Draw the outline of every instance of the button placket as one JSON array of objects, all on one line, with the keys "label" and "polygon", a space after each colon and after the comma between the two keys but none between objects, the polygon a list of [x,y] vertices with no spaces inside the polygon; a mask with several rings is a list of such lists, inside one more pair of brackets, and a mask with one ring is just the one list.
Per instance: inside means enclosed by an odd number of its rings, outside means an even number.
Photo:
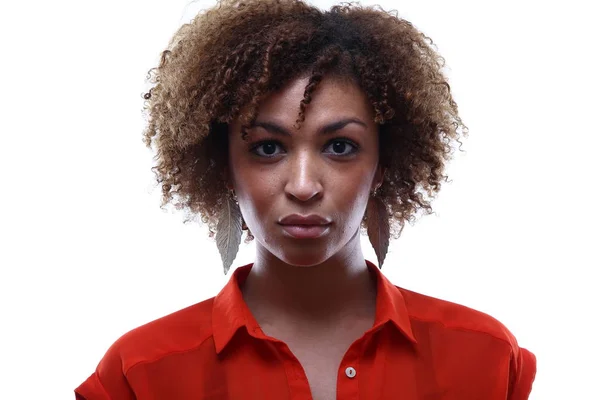
[{"label": "button placket", "polygon": [[297,400],[311,398],[310,386],[305,372],[299,361],[287,345],[287,344],[281,341],[277,340],[277,344],[281,355],[282,355],[282,360],[288,379],[288,384],[290,388],[291,400]]},{"label": "button placket", "polygon": [[358,339],[349,348],[342,360],[338,374],[337,398],[347,400],[359,400],[359,380],[358,373],[363,342],[362,340]]}]

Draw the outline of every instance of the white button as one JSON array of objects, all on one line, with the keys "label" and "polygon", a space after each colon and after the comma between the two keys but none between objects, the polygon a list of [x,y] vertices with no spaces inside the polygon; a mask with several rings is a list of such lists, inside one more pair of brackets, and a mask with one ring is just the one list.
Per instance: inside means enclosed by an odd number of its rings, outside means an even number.
[{"label": "white button", "polygon": [[356,371],[353,367],[350,367],[346,368],[345,372],[348,378],[354,378],[356,375]]}]

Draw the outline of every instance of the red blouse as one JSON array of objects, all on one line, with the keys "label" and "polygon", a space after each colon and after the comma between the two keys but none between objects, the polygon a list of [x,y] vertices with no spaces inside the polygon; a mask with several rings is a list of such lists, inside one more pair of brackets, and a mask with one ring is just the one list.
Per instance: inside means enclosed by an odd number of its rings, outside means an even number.
[{"label": "red blouse", "polygon": [[[301,365],[285,343],[264,334],[244,302],[240,287],[253,265],[248,264],[238,268],[217,296],[173,313],[134,329],[120,337],[108,350],[91,376],[75,389],[76,399],[99,400],[186,400],[212,399],[309,400],[311,396],[308,380]],[[519,346],[507,328],[490,316],[466,307],[413,292],[393,285],[374,264],[366,260],[369,270],[378,278],[375,324],[350,346],[342,360],[337,377],[337,400],[414,399],[451,399],[520,400],[528,398],[536,372],[536,358],[531,352]]]}]

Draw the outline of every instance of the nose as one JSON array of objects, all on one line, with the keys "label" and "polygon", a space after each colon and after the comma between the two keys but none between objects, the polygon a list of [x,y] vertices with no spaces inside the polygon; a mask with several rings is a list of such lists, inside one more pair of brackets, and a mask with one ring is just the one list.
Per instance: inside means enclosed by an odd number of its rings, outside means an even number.
[{"label": "nose", "polygon": [[312,199],[320,198],[323,192],[322,179],[324,175],[324,169],[317,158],[312,156],[307,150],[303,152],[298,152],[295,156],[291,156],[288,163],[287,180],[285,187],[286,196],[305,202]]}]

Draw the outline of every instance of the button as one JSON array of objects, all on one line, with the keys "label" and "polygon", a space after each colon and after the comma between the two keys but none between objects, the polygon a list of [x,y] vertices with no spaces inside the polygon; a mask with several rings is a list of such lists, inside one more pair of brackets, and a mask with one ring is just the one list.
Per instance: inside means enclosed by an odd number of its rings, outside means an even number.
[{"label": "button", "polygon": [[356,371],[353,367],[350,367],[346,368],[345,372],[348,378],[354,378],[356,375]]}]

